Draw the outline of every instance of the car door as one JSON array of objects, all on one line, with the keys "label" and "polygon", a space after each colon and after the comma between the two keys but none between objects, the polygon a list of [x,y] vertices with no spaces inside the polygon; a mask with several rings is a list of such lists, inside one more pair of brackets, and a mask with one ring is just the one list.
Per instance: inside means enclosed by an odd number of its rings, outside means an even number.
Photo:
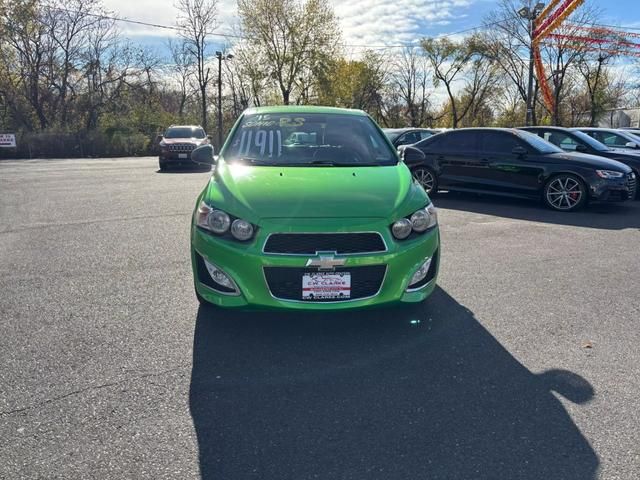
[{"label": "car door", "polygon": [[441,188],[462,189],[467,189],[477,190],[482,183],[482,167],[479,161],[478,148],[478,136],[476,130],[458,130],[439,135],[430,145],[437,146],[429,152],[433,156],[433,160],[439,167],[439,183]]},{"label": "car door", "polygon": [[[512,133],[504,131],[480,131],[480,163],[486,166],[486,179],[485,188],[490,192],[502,194],[524,196],[536,196],[540,187],[540,179],[543,172],[543,165],[536,162],[535,151],[525,142]],[[513,152],[519,146],[523,153]]]}]

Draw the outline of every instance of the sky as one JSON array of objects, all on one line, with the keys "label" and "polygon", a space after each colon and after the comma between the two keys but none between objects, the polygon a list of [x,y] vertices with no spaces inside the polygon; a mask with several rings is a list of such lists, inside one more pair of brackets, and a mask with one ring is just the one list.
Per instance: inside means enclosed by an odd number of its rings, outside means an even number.
[{"label": "sky", "polygon": [[[339,20],[344,42],[350,55],[356,55],[366,47],[415,43],[422,37],[449,34],[479,26],[489,13],[499,5],[497,0],[331,0]],[[174,6],[174,0],[103,0],[104,6],[122,18],[173,26],[177,11]],[[603,13],[603,23],[640,29],[640,0],[589,0],[591,4],[601,9]],[[166,55],[166,40],[173,34],[169,30],[138,26],[122,23],[121,30],[133,42],[155,49],[160,56]],[[231,32],[238,23],[236,12],[236,0],[218,0],[218,8],[221,34]],[[221,45],[215,45],[218,39],[212,39],[212,48],[216,49],[222,46],[224,39],[220,39]]]}]

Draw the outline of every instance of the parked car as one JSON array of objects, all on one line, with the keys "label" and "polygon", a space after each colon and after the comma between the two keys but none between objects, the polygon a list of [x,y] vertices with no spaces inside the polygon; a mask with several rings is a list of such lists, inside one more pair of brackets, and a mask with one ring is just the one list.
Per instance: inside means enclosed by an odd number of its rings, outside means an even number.
[{"label": "parked car", "polygon": [[[634,151],[608,147],[590,136],[578,130],[558,127],[537,126],[539,127],[523,127],[522,129],[536,134],[542,138],[550,142],[568,152],[575,152],[586,153],[599,156],[618,161],[627,165],[632,169],[635,174],[636,178],[640,175],[640,155]],[[640,198],[640,192],[637,192],[637,198]]]},{"label": "parked car", "polygon": [[159,161],[159,169],[163,171],[172,166],[197,166],[191,159],[191,152],[199,146],[210,143],[210,140],[202,127],[191,125],[171,125],[159,139],[159,146],[160,150]]},{"label": "parked car", "polygon": [[622,130],[603,128],[585,127],[571,129],[582,131],[610,148],[631,149],[640,149],[640,138],[631,132]]},{"label": "parked car", "polygon": [[631,133],[636,136],[639,136],[640,138],[640,127],[622,127],[618,129],[621,130],[626,131],[630,133]]},{"label": "parked car", "polygon": [[622,163],[591,155],[566,152],[533,134],[518,129],[470,128],[444,132],[404,149],[405,162],[411,166],[414,176],[430,194],[440,189],[473,192],[543,200],[546,205],[555,210],[572,211],[584,206],[589,200],[612,201],[626,201],[635,189],[635,176],[630,168]]},{"label": "parked car", "polygon": [[382,130],[396,148],[400,146],[413,144],[430,137],[440,132],[441,130],[420,128],[405,128],[391,129],[387,128]]},{"label": "parked car", "polygon": [[435,288],[439,262],[439,236],[437,214],[425,191],[412,180],[410,172],[381,130],[367,114],[358,110],[299,106],[254,108],[245,111],[236,123],[216,161],[210,145],[201,146],[192,152],[193,161],[216,166],[211,180],[197,199],[191,231],[191,253],[196,295],[200,302],[226,307],[250,306],[295,309],[342,309],[424,301]]}]

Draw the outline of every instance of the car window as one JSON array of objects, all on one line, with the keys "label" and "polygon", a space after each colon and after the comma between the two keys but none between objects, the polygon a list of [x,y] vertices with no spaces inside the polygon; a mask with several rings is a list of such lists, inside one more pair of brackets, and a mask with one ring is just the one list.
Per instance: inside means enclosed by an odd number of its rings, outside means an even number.
[{"label": "car window", "polygon": [[597,132],[598,136],[594,136],[594,138],[608,146],[613,147],[625,147],[629,140],[622,136],[614,133],[606,132]]},{"label": "car window", "polygon": [[499,154],[511,154],[514,148],[521,145],[519,141],[515,136],[506,132],[486,131],[480,132],[481,145],[481,149],[483,152]]},{"label": "car window", "polygon": [[579,144],[575,139],[568,135],[560,131],[543,131],[540,136],[545,140],[559,147],[563,150],[568,151],[576,151],[577,147]]},{"label": "car window", "polygon": [[536,131],[527,131],[521,130],[516,133],[519,137],[532,147],[541,153],[561,153],[562,151],[559,147],[543,139],[543,132],[539,132],[539,135],[534,132]]},{"label": "car window", "polygon": [[418,133],[419,137],[420,137],[418,141],[421,140],[423,140],[429,138],[434,135],[432,132],[426,131],[421,131],[419,132]]},{"label": "car window", "polygon": [[436,140],[439,150],[450,152],[458,152],[477,151],[478,147],[478,138],[477,131],[473,130],[461,130],[457,131],[452,131],[445,134],[439,134],[440,138]]},{"label": "car window", "polygon": [[408,132],[403,135],[396,141],[396,145],[398,146],[403,145],[409,145],[414,144],[418,142],[422,139],[418,132]]},{"label": "car window", "polygon": [[202,139],[206,136],[204,131],[202,128],[182,127],[171,127],[165,132],[164,137],[169,139],[178,138],[191,138]]},{"label": "car window", "polygon": [[396,151],[392,150],[380,131],[369,117],[343,114],[293,113],[273,113],[271,114],[249,114],[242,117],[235,128],[230,139],[221,154],[226,161],[260,165],[286,165],[293,166],[318,165],[392,165],[398,162]]}]

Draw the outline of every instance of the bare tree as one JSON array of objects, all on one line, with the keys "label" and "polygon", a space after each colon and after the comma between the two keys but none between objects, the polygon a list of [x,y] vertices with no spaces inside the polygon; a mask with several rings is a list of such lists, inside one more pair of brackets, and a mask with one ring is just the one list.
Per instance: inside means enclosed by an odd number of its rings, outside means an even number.
[{"label": "bare tree", "polygon": [[193,59],[187,50],[184,41],[177,41],[169,40],[168,45],[171,57],[172,63],[170,68],[178,88],[179,96],[178,116],[182,122],[184,118],[186,105],[189,99],[193,96],[195,92],[191,87],[191,80],[195,74],[195,67]]},{"label": "bare tree", "polygon": [[212,78],[208,61],[208,38],[218,25],[217,0],[178,0],[176,7],[180,12],[177,23],[180,28],[180,34],[184,42],[186,50],[192,58],[195,66],[201,106],[201,124],[206,131],[208,127],[208,104],[207,89]]},{"label": "bare tree", "polygon": [[405,114],[411,126],[423,126],[427,121],[430,109],[429,92],[428,86],[432,77],[429,71],[429,63],[422,50],[418,47],[407,47],[402,50],[395,63],[391,81],[394,91],[395,89],[403,102],[406,110]]}]

